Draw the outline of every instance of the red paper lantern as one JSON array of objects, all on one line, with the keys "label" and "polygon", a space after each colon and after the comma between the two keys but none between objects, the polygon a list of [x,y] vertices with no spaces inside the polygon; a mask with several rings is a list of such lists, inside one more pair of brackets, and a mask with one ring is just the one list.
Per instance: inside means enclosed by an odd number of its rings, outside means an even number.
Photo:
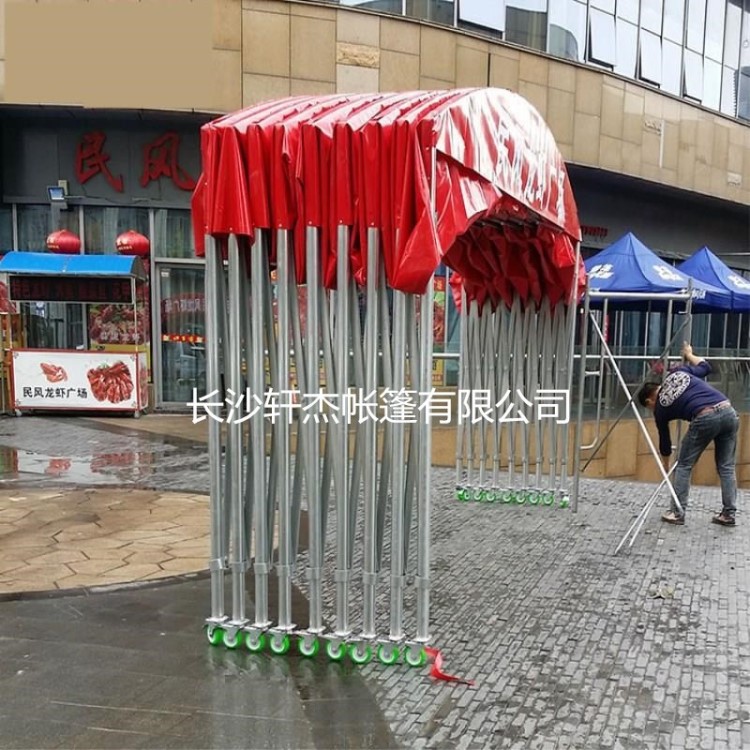
[{"label": "red paper lantern", "polygon": [[150,242],[148,238],[143,235],[132,230],[128,230],[116,238],[116,248],[119,253],[123,255],[136,256],[143,258],[149,257],[150,249]]},{"label": "red paper lantern", "polygon": [[79,237],[69,230],[63,229],[50,233],[46,240],[46,246],[52,252],[62,254],[79,254],[81,246],[81,241]]}]

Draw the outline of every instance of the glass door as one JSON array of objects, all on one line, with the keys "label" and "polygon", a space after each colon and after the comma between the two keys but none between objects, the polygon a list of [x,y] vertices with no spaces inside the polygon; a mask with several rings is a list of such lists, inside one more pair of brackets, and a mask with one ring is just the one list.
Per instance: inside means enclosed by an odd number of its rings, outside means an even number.
[{"label": "glass door", "polygon": [[192,401],[195,388],[199,399],[206,392],[204,269],[202,265],[165,265],[159,264],[156,272],[159,289],[158,328],[160,332],[160,384],[159,395],[161,404],[180,404],[184,406]]}]

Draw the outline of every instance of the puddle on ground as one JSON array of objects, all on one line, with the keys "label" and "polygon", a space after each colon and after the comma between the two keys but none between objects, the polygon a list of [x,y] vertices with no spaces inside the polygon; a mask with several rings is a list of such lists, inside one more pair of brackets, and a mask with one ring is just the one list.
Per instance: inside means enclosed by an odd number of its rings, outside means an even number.
[{"label": "puddle on ground", "polygon": [[78,484],[118,484],[124,481],[139,481],[153,474],[156,467],[156,459],[153,451],[127,451],[107,453],[98,453],[89,457],[73,457],[51,456],[0,445],[0,477],[4,482],[53,479]]}]

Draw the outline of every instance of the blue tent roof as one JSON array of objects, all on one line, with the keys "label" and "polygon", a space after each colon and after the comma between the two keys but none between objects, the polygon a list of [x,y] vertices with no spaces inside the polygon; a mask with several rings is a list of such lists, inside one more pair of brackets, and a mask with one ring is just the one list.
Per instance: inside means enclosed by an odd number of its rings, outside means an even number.
[{"label": "blue tent roof", "polygon": [[74,276],[132,276],[142,279],[145,275],[142,264],[139,257],[115,255],[71,255],[47,253],[13,251],[6,254],[0,261],[0,273],[33,275]]},{"label": "blue tent roof", "polygon": [[688,259],[679,264],[677,268],[695,278],[720,288],[728,292],[731,297],[731,310],[739,312],[750,311],[750,281],[731,269],[707,247],[704,246]]},{"label": "blue tent roof", "polygon": [[645,301],[650,296],[673,294],[687,291],[689,284],[692,283],[694,305],[722,307],[724,309],[731,304],[731,295],[720,288],[691,277],[669,265],[648,248],[633,233],[627,233],[607,248],[585,261],[590,290],[594,292],[622,292],[642,294]]}]

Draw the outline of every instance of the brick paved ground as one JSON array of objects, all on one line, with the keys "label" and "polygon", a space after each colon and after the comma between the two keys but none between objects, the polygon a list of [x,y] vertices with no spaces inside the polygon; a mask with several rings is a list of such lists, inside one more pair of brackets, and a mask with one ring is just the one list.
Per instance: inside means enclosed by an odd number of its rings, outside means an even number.
[{"label": "brick paved ground", "polygon": [[[652,513],[633,549],[616,557],[611,553],[652,490],[652,485],[584,480],[579,514],[556,509],[460,504],[452,499],[453,475],[449,470],[434,471],[432,619],[436,645],[444,651],[447,669],[476,680],[475,688],[431,681],[424,670],[368,664],[361,671],[403,747],[604,748],[740,748],[750,746],[750,540],[747,514],[740,512],[736,529],[724,529],[708,523],[719,502],[717,489],[695,489],[686,527],[665,526],[657,519],[665,500]],[[91,440],[106,440],[112,449],[155,451],[154,469],[146,478],[115,469],[109,479],[134,486],[205,491],[207,480],[200,446],[173,446],[147,435],[113,435],[79,421],[45,421],[44,445],[76,446],[91,453]],[[32,420],[0,421],[0,443],[35,450]],[[384,584],[379,601],[383,612],[388,590]],[[206,613],[196,611],[196,626]]]}]

